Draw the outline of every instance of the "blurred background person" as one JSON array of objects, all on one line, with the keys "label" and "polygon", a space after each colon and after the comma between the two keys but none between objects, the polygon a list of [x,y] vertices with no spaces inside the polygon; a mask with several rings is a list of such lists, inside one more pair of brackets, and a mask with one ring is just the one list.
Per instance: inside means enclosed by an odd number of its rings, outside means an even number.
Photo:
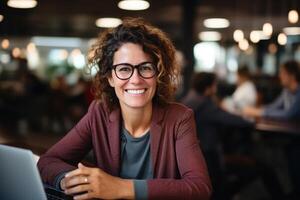
[{"label": "blurred background person", "polygon": [[26,134],[29,128],[35,131],[41,129],[41,119],[43,118],[45,109],[45,100],[48,89],[47,85],[37,76],[33,72],[29,70],[27,63],[27,59],[23,58],[20,58],[15,61],[19,64],[15,74],[8,78],[0,82],[0,125],[11,132],[21,134]]},{"label": "blurred background person", "polygon": [[300,74],[299,63],[293,60],[286,62],[280,66],[279,73],[279,78],[283,88],[281,93],[277,99],[270,104],[260,108],[254,107],[246,107],[243,110],[243,114],[248,117],[267,117],[281,119],[300,119],[300,89],[299,85],[300,79]]},{"label": "blurred background person", "polygon": [[254,84],[251,80],[251,76],[249,70],[247,66],[243,66],[237,70],[237,87],[231,97],[228,97],[224,99],[222,103],[222,107],[226,110],[230,112],[240,114],[242,110],[246,107],[253,106],[255,106],[256,102],[257,96],[256,88]]},{"label": "blurred background person", "polygon": [[[279,77],[281,84],[283,87],[281,94],[272,103],[261,108],[252,107],[248,107],[243,110],[243,114],[249,117],[266,117],[275,119],[279,120],[296,121],[300,121],[300,70],[299,63],[293,60],[286,62],[280,66],[279,73]],[[291,140],[286,147],[285,150],[290,177],[293,186],[292,199],[299,199],[300,195],[299,191],[300,185],[300,174],[299,170],[300,166],[299,156],[300,152],[300,144],[298,140]]]},{"label": "blurred background person", "polygon": [[[191,86],[192,86],[186,97],[183,98],[182,102],[194,110],[198,136],[201,142],[200,144],[204,154],[208,167],[209,174],[210,174],[214,190],[212,199],[223,199],[221,200],[231,199],[250,183],[259,178],[261,178],[266,189],[273,199],[283,199],[283,191],[276,174],[271,167],[258,161],[252,154],[252,144],[251,133],[253,129],[253,123],[248,121],[237,115],[228,112],[224,110],[216,103],[217,83],[217,78],[214,73],[206,72],[201,72],[194,75]],[[232,181],[230,177],[235,177],[235,180]]]},{"label": "blurred background person", "polygon": [[196,121],[198,138],[200,139],[203,152],[205,158],[207,163],[209,172],[212,182],[214,190],[213,199],[220,199],[221,194],[220,190],[224,189],[222,183],[220,183],[224,181],[223,151],[221,139],[221,133],[220,133],[224,126],[251,127],[252,125],[251,123],[235,115],[229,113],[221,109],[217,104],[215,100],[215,96],[217,91],[217,84],[216,75],[212,73],[205,72],[201,72],[194,75],[192,82],[192,87],[185,98],[181,102],[188,106],[194,110]]}]

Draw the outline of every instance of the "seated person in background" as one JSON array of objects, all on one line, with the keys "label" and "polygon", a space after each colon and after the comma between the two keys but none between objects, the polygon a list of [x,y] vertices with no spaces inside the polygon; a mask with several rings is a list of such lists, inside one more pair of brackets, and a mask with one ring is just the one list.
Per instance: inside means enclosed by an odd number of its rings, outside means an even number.
[{"label": "seated person in background", "polygon": [[233,94],[232,93],[232,97],[226,97],[222,103],[222,107],[226,110],[230,112],[240,114],[244,107],[255,106],[256,102],[257,94],[255,86],[253,82],[252,81],[251,82],[249,69],[245,66],[240,68],[239,68],[237,72],[237,87]]},{"label": "seated person in background", "polygon": [[[38,165],[43,181],[58,188],[62,189],[65,193],[73,195],[75,199],[90,199],[94,198],[109,199],[195,199],[208,200],[211,192],[211,187],[206,165],[198,144],[193,111],[182,105],[170,102],[175,92],[175,81],[178,71],[175,59],[175,49],[172,43],[161,30],[152,26],[141,19],[125,19],[122,24],[115,28],[104,31],[93,46],[89,55],[89,64],[98,69],[94,82],[96,100],[92,102],[87,113],[71,131],[40,158]],[[79,163],[92,148],[97,167],[88,167]]]},{"label": "seated person in background", "polygon": [[192,87],[186,97],[181,102],[193,109],[195,114],[197,129],[198,136],[208,167],[209,171],[212,181],[216,193],[220,192],[219,190],[223,189],[221,185],[219,185],[223,178],[222,159],[223,151],[222,153],[221,133],[224,127],[252,128],[252,123],[247,121],[240,117],[236,115],[227,112],[221,109],[214,100],[217,90],[217,84],[216,75],[212,73],[204,72],[199,73],[195,74],[192,80]]},{"label": "seated person in background", "polygon": [[300,119],[300,84],[299,86],[300,80],[300,69],[299,64],[295,61],[288,61],[280,66],[279,73],[279,78],[283,87],[283,89],[279,97],[272,103],[261,108],[250,107],[246,107],[243,111],[243,115],[250,117],[267,117],[281,119]]},{"label": "seated person in background", "polygon": [[[283,192],[281,186],[273,169],[263,163],[257,161],[251,154],[251,139],[249,137],[253,127],[253,123],[246,120],[239,116],[232,114],[221,109],[214,100],[217,90],[217,84],[216,75],[212,73],[201,72],[194,75],[192,82],[192,87],[187,95],[182,102],[194,110],[198,135],[211,178],[214,190],[212,199],[224,200],[231,199],[233,195],[237,194],[242,188],[257,178],[261,178],[265,187],[273,199],[282,200]],[[230,141],[231,148],[237,150],[229,153],[224,152],[224,141],[221,140],[221,136]],[[232,142],[235,138],[231,137],[234,132],[240,136],[240,140],[236,143]],[[227,174],[238,178],[233,182],[227,179]]]},{"label": "seated person in background", "polygon": [[[300,67],[298,62],[292,60],[285,63],[280,66],[279,73],[279,78],[283,87],[281,94],[273,103],[262,108],[257,108],[251,107],[245,108],[243,112],[245,116],[256,117],[268,117],[276,119],[291,120],[300,120]],[[290,178],[294,188],[293,194],[295,199],[300,199],[300,190],[299,192],[300,184],[300,170],[299,172],[300,164],[299,158],[300,148],[300,142],[297,140],[293,140],[286,146],[286,152],[288,167],[290,175]]]},{"label": "seated person in background", "polygon": [[204,151],[211,148],[216,148],[218,141],[218,133],[220,125],[223,126],[246,127],[250,128],[254,125],[252,123],[238,116],[225,111],[217,105],[215,99],[217,91],[217,79],[215,73],[205,72],[201,72],[196,74],[195,74],[192,80],[192,87],[188,93],[187,96],[183,98],[182,103],[193,109],[195,113],[198,134],[203,150]]}]

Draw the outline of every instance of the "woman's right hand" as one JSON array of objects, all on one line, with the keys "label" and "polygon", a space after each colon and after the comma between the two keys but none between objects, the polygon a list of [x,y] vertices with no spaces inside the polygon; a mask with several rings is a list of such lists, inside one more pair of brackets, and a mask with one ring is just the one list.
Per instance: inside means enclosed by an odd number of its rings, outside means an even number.
[{"label": "woman's right hand", "polygon": [[98,168],[93,168],[87,167],[80,163],[78,165],[78,169],[72,171],[66,174],[64,178],[61,180],[60,184],[61,188],[65,191],[65,193],[69,195],[73,195],[75,200],[83,200],[95,198],[108,199],[134,199],[134,189],[132,180],[127,180],[112,176],[109,174]]}]

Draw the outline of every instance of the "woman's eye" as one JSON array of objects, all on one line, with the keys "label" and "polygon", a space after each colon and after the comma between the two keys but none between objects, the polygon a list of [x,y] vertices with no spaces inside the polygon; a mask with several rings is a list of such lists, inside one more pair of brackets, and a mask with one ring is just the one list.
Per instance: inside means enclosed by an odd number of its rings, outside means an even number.
[{"label": "woman's eye", "polygon": [[147,67],[142,67],[142,70],[146,71],[147,70],[151,70],[151,68]]},{"label": "woman's eye", "polygon": [[120,67],[118,71],[124,72],[128,72],[132,70],[131,69],[130,67],[122,67],[121,69]]},{"label": "woman's eye", "polygon": [[141,66],[140,70],[145,71],[151,71],[154,69],[150,66]]}]

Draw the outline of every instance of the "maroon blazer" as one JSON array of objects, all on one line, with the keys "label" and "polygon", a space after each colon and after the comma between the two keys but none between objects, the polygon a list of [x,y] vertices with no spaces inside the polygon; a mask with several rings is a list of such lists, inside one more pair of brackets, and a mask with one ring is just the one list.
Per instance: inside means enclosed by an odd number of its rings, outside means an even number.
[{"label": "maroon blazer", "polygon": [[[205,162],[197,141],[194,117],[192,110],[180,104],[175,103],[171,103],[164,107],[154,106],[150,131],[150,144],[153,174],[154,178],[147,181],[149,199],[194,199],[205,200],[209,199],[211,192],[211,186]],[[94,101],[90,106],[88,112],[70,132],[61,140],[47,151],[39,160],[38,165],[43,181],[53,185],[56,176],[61,173],[75,169],[77,165],[90,150],[93,150],[97,167],[114,176],[119,176],[120,166],[120,134],[122,119],[120,109],[116,109],[110,112],[104,104]]]}]

